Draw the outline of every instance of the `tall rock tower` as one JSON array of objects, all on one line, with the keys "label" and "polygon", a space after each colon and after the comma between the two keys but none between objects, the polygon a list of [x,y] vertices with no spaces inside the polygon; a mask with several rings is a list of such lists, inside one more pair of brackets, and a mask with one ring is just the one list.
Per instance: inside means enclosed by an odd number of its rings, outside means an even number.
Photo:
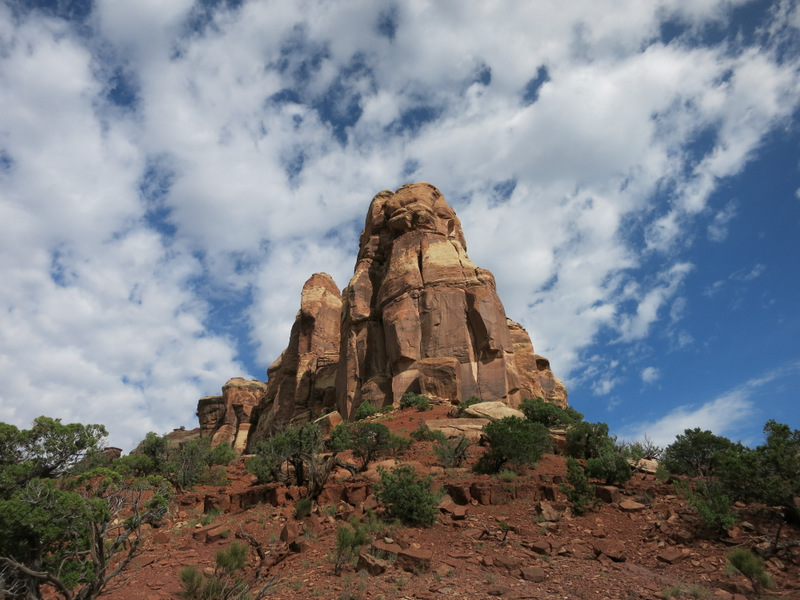
[{"label": "tall rock tower", "polygon": [[[508,321],[491,273],[476,266],[466,255],[466,243],[460,221],[439,190],[427,182],[404,185],[396,192],[384,191],[375,196],[368,211],[354,274],[343,294],[339,364],[336,383],[337,406],[344,417],[351,416],[364,400],[378,406],[398,402],[403,393],[410,391],[449,399],[455,403],[475,395],[484,400],[503,400],[515,407],[525,398],[541,396],[566,407],[566,389],[553,375],[546,360],[535,356],[528,334],[518,324]],[[523,368],[514,360],[518,355]]]}]

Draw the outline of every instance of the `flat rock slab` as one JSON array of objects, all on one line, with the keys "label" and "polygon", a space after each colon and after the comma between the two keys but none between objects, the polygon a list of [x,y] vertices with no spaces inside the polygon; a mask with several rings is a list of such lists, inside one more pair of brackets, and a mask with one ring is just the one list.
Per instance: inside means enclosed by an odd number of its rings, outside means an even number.
[{"label": "flat rock slab", "polygon": [[499,401],[490,401],[473,404],[465,409],[464,414],[471,417],[488,419],[492,421],[498,421],[506,417],[512,416],[520,418],[525,418],[524,413],[518,410],[511,408],[504,403]]}]

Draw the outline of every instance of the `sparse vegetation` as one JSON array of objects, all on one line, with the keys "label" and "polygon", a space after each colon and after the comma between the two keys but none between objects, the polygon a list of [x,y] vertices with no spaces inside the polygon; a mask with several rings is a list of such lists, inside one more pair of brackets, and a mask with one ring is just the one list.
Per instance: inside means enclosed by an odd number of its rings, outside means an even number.
[{"label": "sparse vegetation", "polygon": [[572,504],[573,510],[576,514],[581,515],[588,511],[596,508],[600,503],[599,499],[595,497],[595,487],[591,485],[587,476],[581,464],[574,457],[567,457],[567,463],[566,484],[561,484],[559,489],[565,494]]},{"label": "sparse vegetation", "polygon": [[589,477],[604,480],[606,485],[611,485],[617,483],[621,484],[631,479],[632,473],[631,468],[626,459],[618,450],[609,438],[608,443],[599,450],[597,457],[589,458],[586,463],[586,472]]},{"label": "sparse vegetation", "polygon": [[730,552],[727,556],[729,566],[749,579],[756,591],[765,588],[771,588],[773,585],[773,580],[765,570],[763,559],[746,548],[736,548]]},{"label": "sparse vegetation", "polygon": [[351,563],[361,547],[368,539],[366,531],[359,521],[357,517],[353,517],[348,524],[341,525],[337,528],[335,545],[332,556],[332,561],[334,564],[334,574],[338,576],[346,565]]},{"label": "sparse vegetation", "polygon": [[264,596],[271,585],[271,581],[257,590],[255,585],[244,578],[244,571],[247,565],[248,546],[234,541],[230,546],[217,552],[216,557],[216,568],[214,573],[210,575],[203,574],[193,565],[184,567],[180,572],[180,576],[183,589],[180,595],[187,600],[255,600]]},{"label": "sparse vegetation", "polygon": [[456,416],[461,417],[463,416],[467,408],[475,404],[483,402],[483,400],[476,396],[472,396],[468,399],[463,401],[457,405],[457,409]]},{"label": "sparse vegetation", "polygon": [[440,439],[433,445],[434,452],[440,465],[446,468],[457,468],[462,466],[465,462],[467,458],[467,452],[472,443],[463,435],[453,440],[448,439],[442,434]]}]

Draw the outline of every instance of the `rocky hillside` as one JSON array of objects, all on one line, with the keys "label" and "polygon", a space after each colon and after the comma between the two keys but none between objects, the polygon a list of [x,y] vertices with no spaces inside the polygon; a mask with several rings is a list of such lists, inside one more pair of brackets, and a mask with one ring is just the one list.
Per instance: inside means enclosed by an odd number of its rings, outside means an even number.
[{"label": "rocky hillside", "polygon": [[[477,475],[469,469],[487,449],[472,445],[464,468],[444,469],[438,465],[431,442],[419,441],[396,456],[383,456],[362,475],[336,469],[308,516],[296,517],[297,504],[304,490],[275,483],[257,486],[240,462],[227,468],[230,481],[218,487],[204,486],[180,495],[169,523],[146,533],[150,548],[139,560],[130,580],[112,596],[123,600],[178,598],[181,590],[180,570],[189,564],[210,575],[215,571],[215,555],[235,541],[247,545],[246,580],[276,598],[374,599],[413,598],[430,600],[454,598],[565,599],[677,599],[738,600],[760,597],[800,598],[800,546],[783,543],[777,553],[769,550],[777,529],[776,510],[760,505],[735,505],[740,522],[723,535],[708,532],[678,494],[673,481],[661,481],[652,474],[639,472],[621,487],[596,485],[601,506],[579,517],[558,486],[565,478],[565,458],[546,453],[534,468],[520,475]],[[434,523],[428,527],[401,527],[369,516],[382,513],[374,495],[378,464],[391,467],[400,464],[413,465],[420,473],[433,475],[433,488],[444,492]],[[385,425],[395,434],[407,436],[421,424],[448,421],[466,426],[470,418],[452,419],[450,403],[442,403],[423,413],[409,407],[369,418]],[[776,585],[768,590],[754,589],[750,580],[727,567],[727,555],[734,548],[748,548],[767,555],[766,569]],[[368,534],[359,552],[343,565],[339,575],[334,574],[337,529],[353,518]],[[800,540],[800,529],[784,524],[779,541]]]}]

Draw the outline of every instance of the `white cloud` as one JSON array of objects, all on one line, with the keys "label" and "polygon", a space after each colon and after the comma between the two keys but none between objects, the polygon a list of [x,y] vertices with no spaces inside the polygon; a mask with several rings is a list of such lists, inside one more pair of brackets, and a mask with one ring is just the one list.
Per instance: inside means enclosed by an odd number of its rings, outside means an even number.
[{"label": "white cloud", "polygon": [[656,367],[648,366],[642,370],[640,375],[642,380],[645,384],[650,384],[656,382],[661,376],[660,370]]},{"label": "white cloud", "polygon": [[[51,409],[83,420],[115,421],[113,442],[124,445],[146,431],[190,423],[194,402],[247,368],[237,362],[237,340],[228,338],[209,304],[221,297],[251,294],[254,302],[243,310],[259,360],[265,368],[285,346],[303,282],[315,271],[329,271],[343,287],[352,273],[359,231],[372,194],[405,183],[405,165],[417,165],[411,177],[437,184],[462,218],[472,260],[494,272],[508,315],[528,328],[538,352],[549,356],[558,375],[587,380],[584,352],[603,334],[624,344],[645,339],[668,313],[674,323],[685,310],[681,288],[692,266],[682,254],[721,179],[740,172],[770,131],[793,114],[799,98],[797,59],[778,60],[771,46],[691,45],[709,22],[725,23],[732,2],[630,2],[614,8],[604,2],[467,4],[457,10],[421,1],[398,6],[395,38],[382,37],[376,27],[381,9],[376,3],[244,3],[235,10],[215,9],[202,32],[186,29],[193,3],[99,2],[83,37],[59,20],[34,12],[17,21],[0,5],[0,217],[15,227],[0,238],[2,272],[0,368],[10,382],[1,393],[0,417],[22,424]],[[118,107],[108,101],[109,74],[123,68],[137,97],[135,107]],[[707,235],[720,241],[735,216],[731,204],[713,218]],[[143,175],[154,165],[163,170],[163,189],[152,198],[142,193]],[[667,17],[688,27],[686,35],[665,45],[657,37]],[[542,67],[549,74],[536,102],[523,106],[523,92]],[[775,36],[794,30],[798,12],[782,3]],[[594,383],[596,393],[609,394],[622,376],[612,372]],[[497,199],[493,187],[511,180],[516,186],[508,198]],[[474,81],[483,67],[490,69],[490,85]],[[702,132],[709,132],[709,148],[694,147]],[[683,330],[674,343],[690,343],[691,334]],[[420,127],[399,129],[403,116]],[[118,418],[133,405],[137,418]]]},{"label": "white cloud", "polygon": [[729,203],[720,211],[715,215],[707,230],[708,237],[711,241],[718,242],[724,241],[728,234],[728,224],[736,215],[736,205],[733,203]]}]

